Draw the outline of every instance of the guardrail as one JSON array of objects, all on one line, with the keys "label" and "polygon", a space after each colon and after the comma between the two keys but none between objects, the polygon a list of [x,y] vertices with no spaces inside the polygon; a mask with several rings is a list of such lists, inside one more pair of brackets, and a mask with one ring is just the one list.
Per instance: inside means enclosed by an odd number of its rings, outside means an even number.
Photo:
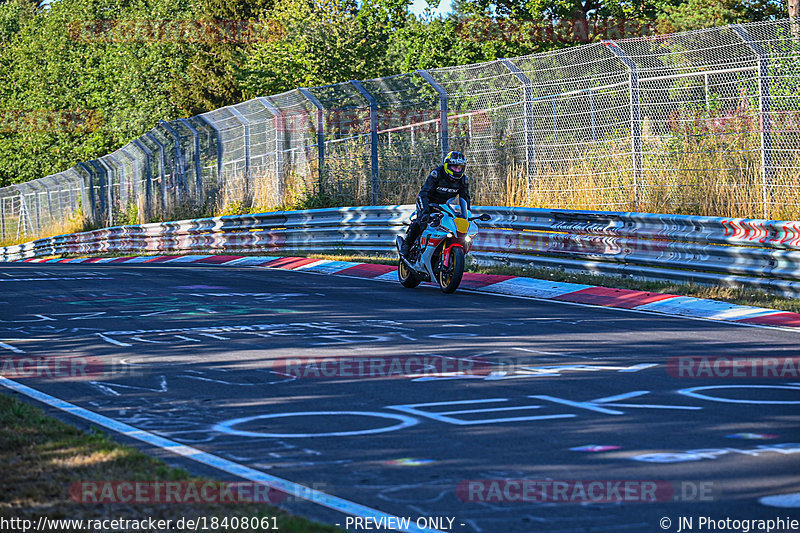
[{"label": "guardrail", "polygon": [[[475,207],[475,214],[487,213],[491,216],[473,245],[471,256],[478,264],[557,268],[573,271],[585,271],[655,280],[688,282],[757,288],[788,296],[800,296],[800,222],[615,212],[601,212],[501,207]],[[394,236],[401,233],[413,210],[412,206],[340,208],[267,213],[115,227],[42,239],[19,245],[0,248],[0,261],[11,261],[65,254],[151,253],[178,252],[258,252],[305,253],[322,250],[357,251],[371,253],[391,253],[394,249]]]}]

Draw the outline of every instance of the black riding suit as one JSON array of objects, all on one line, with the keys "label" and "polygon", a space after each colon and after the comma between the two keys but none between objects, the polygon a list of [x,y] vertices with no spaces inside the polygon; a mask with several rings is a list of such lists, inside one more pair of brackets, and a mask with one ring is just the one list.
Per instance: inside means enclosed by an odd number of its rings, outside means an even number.
[{"label": "black riding suit", "polygon": [[405,238],[405,249],[409,250],[421,234],[430,219],[430,203],[444,204],[456,196],[465,201],[469,210],[470,206],[470,197],[468,187],[468,177],[464,174],[461,178],[453,180],[446,174],[443,165],[431,171],[424,184],[418,196],[416,203],[416,218],[411,224]]}]

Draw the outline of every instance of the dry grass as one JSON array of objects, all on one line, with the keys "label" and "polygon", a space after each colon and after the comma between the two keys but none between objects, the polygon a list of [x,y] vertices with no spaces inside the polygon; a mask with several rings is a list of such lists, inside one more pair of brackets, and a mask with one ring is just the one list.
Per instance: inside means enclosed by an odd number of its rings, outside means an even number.
[{"label": "dry grass", "polygon": [[25,243],[40,238],[83,231],[89,228],[89,223],[82,211],[78,210],[70,213],[62,220],[51,220],[44,228],[42,232],[35,234],[23,231],[19,231],[19,237],[15,228],[19,226],[17,219],[6,219],[6,238],[0,238],[0,247]]}]

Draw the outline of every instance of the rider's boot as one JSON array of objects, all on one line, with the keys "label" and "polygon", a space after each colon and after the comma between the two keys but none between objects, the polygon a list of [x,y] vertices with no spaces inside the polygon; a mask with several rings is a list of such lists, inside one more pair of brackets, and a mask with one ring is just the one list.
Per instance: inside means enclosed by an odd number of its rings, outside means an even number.
[{"label": "rider's boot", "polygon": [[401,255],[407,257],[413,245],[416,241],[420,234],[420,230],[417,224],[412,224],[409,228],[405,237],[404,242],[401,248]]}]

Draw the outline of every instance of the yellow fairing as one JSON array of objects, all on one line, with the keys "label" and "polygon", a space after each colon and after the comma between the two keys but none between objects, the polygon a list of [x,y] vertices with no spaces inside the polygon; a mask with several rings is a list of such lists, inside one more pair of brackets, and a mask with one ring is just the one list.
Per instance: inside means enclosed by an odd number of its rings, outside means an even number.
[{"label": "yellow fairing", "polygon": [[455,222],[457,230],[460,233],[465,233],[467,232],[469,227],[469,223],[465,218],[459,217],[460,218],[455,218]]}]

